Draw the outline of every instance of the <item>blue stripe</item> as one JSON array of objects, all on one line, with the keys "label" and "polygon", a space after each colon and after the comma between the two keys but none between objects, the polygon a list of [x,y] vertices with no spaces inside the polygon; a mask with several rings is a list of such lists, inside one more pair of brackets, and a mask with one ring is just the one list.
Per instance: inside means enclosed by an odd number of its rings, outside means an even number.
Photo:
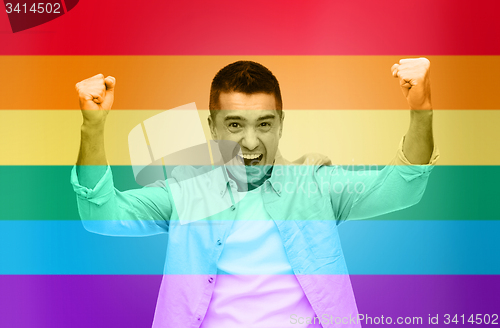
[{"label": "blue stripe", "polygon": [[[350,274],[447,274],[451,275],[476,274],[500,274],[500,222],[492,220],[464,221],[423,221],[365,220],[344,223],[340,227],[340,235]],[[0,221],[0,274],[162,274],[168,235],[159,235],[145,238],[111,237],[98,235],[87,232],[79,221]]]}]

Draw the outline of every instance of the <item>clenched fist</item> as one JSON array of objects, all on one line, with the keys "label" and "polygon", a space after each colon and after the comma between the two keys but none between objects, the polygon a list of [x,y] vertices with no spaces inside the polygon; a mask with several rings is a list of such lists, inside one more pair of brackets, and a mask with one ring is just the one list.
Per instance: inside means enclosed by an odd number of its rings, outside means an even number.
[{"label": "clenched fist", "polygon": [[113,104],[114,96],[115,78],[111,76],[104,78],[104,74],[99,74],[77,83],[75,87],[79,95],[79,101],[82,112],[84,123],[84,125],[97,125],[104,124],[107,115]]},{"label": "clenched fist", "polygon": [[399,79],[399,83],[411,109],[422,110],[428,110],[432,109],[431,101],[430,78],[430,61],[425,58],[413,58],[409,59],[401,59],[398,64],[394,64],[391,69],[393,76]]}]

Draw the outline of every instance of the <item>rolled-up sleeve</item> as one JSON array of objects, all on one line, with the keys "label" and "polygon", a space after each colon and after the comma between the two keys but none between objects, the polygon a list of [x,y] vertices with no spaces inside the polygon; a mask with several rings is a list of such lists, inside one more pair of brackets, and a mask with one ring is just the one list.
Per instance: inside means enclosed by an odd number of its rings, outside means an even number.
[{"label": "rolled-up sleeve", "polygon": [[171,198],[167,183],[163,181],[159,181],[139,189],[120,191],[114,187],[112,171],[108,165],[105,173],[93,189],[82,186],[79,182],[75,165],[71,172],[71,183],[76,194],[77,204],[80,217],[86,230],[100,234],[114,236],[147,236],[168,232],[169,220],[172,213]]},{"label": "rolled-up sleeve", "polygon": [[405,179],[405,180],[410,181],[418,177],[428,176],[434,167],[437,162],[439,158],[439,150],[435,144],[428,164],[412,164],[405,156],[403,151],[404,137],[400,141],[398,149],[397,155],[394,159],[389,165],[393,165],[397,166],[400,173]]},{"label": "rolled-up sleeve", "polygon": [[82,199],[97,205],[101,205],[109,200],[114,194],[114,189],[112,173],[109,165],[108,165],[104,175],[92,190],[84,186],[80,185],[76,171],[76,166],[74,166],[71,172],[71,183],[76,194],[79,199]]}]

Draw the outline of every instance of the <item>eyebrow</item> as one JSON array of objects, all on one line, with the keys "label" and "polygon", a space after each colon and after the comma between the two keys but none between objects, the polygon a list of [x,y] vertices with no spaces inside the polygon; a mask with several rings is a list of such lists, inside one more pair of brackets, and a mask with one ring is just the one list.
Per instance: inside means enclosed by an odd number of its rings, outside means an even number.
[{"label": "eyebrow", "polygon": [[226,121],[231,120],[240,120],[245,121],[245,119],[239,116],[226,116],[224,120]]},{"label": "eyebrow", "polygon": [[258,118],[257,121],[260,121],[270,119],[274,119],[275,117],[275,115],[271,114],[267,115],[266,115]]},{"label": "eyebrow", "polygon": [[[246,121],[246,119],[240,116],[226,116],[224,120],[226,121],[233,120],[237,120]],[[258,118],[257,121],[260,121],[270,119],[274,119],[276,116],[272,114],[270,114]]]}]

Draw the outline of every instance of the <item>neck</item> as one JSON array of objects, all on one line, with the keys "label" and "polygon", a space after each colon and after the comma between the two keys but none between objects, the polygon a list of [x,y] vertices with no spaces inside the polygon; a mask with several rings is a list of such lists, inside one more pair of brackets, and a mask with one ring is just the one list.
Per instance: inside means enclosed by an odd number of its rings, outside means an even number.
[{"label": "neck", "polygon": [[[259,179],[255,179],[255,177],[253,176],[254,179],[249,179],[248,178],[246,182],[243,182],[233,176],[229,170],[227,171],[230,178],[234,180],[236,182],[239,191],[244,190],[250,191],[255,189],[261,186],[265,181],[271,177],[273,168],[272,164],[263,175]],[[261,168],[265,171],[266,167],[267,166],[265,166]],[[248,174],[247,177],[249,177]]]}]

